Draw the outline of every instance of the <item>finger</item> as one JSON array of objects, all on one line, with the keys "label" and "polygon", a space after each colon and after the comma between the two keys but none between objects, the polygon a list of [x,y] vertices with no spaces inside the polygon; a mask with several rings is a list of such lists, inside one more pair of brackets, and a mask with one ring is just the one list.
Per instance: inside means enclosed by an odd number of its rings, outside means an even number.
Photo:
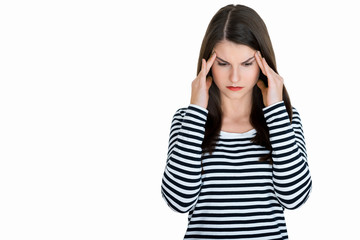
[{"label": "finger", "polygon": [[202,63],[201,68],[199,75],[203,76],[204,78],[206,75],[205,71],[206,67],[206,63],[205,59],[202,59]]},{"label": "finger", "polygon": [[283,78],[271,68],[268,64],[264,58],[264,65],[265,69],[268,74],[268,78],[269,82],[270,85],[273,80],[278,80],[282,82],[283,82]]},{"label": "finger", "polygon": [[207,75],[210,70],[216,58],[216,54],[214,51],[208,60],[206,64],[206,73]]},{"label": "finger", "polygon": [[275,73],[273,70],[268,64],[265,58],[263,58],[263,65],[265,69],[266,72],[269,73]]},{"label": "finger", "polygon": [[265,76],[266,76],[266,74],[264,66],[261,55],[259,51],[258,50],[255,54],[255,58],[257,62],[258,65]]},{"label": "finger", "polygon": [[263,58],[264,67],[266,72],[269,74],[275,76],[273,77],[279,76],[277,77],[281,78],[279,74],[272,69],[268,64],[265,58]]}]

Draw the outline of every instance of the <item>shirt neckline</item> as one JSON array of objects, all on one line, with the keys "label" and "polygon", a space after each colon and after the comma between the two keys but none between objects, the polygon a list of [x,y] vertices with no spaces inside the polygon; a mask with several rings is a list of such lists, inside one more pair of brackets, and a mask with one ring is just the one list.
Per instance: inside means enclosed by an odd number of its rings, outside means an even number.
[{"label": "shirt neckline", "polygon": [[230,132],[222,131],[221,129],[220,133],[220,136],[227,137],[243,137],[250,136],[256,133],[256,129],[255,128],[248,131],[243,133]]}]

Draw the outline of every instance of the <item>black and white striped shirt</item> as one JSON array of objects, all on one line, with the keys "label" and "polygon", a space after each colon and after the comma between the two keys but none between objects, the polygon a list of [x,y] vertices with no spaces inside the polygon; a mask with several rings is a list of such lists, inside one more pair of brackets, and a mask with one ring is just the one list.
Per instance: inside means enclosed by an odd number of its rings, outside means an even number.
[{"label": "black and white striped shirt", "polygon": [[259,161],[259,157],[270,152],[263,147],[250,142],[256,133],[255,128],[245,133],[232,133],[221,131],[213,154],[202,154],[201,144],[203,140],[208,111],[204,108],[191,104],[186,108],[179,109],[174,115],[171,127],[167,160],[161,187],[163,198],[172,209],[182,213],[189,212],[188,218],[189,222],[184,239],[267,239],[288,239],[283,209],[294,209],[302,205],[307,199],[311,190],[312,183],[308,166],[306,150],[301,121],[299,114],[293,107],[293,118],[291,124],[283,101],[262,109],[269,129],[270,139],[273,150],[272,155],[273,165]]}]

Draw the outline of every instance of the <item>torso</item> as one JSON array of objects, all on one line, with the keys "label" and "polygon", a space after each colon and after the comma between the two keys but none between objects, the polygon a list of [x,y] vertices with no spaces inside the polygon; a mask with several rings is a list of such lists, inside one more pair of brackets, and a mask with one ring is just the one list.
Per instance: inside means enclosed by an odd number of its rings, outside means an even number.
[{"label": "torso", "polygon": [[189,221],[188,228],[184,239],[234,239],[256,239],[268,237],[268,239],[287,239],[287,234],[285,221],[282,207],[278,201],[274,190],[272,166],[267,162],[259,161],[260,157],[270,152],[264,147],[255,144],[250,140],[256,135],[256,129],[241,133],[234,133],[235,130],[245,131],[244,128],[236,128],[225,128],[232,132],[221,132],[213,154],[205,153],[202,158],[202,163],[204,172],[201,176],[202,180],[202,187],[197,202],[194,207],[189,213],[188,219]]}]

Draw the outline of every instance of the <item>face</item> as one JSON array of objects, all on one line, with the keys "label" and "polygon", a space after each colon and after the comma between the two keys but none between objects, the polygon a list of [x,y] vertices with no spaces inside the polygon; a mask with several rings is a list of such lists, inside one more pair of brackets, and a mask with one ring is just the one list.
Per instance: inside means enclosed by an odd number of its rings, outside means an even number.
[{"label": "face", "polygon": [[242,99],[245,97],[251,98],[253,88],[258,81],[260,70],[255,58],[256,50],[253,49],[245,45],[234,43],[226,40],[220,42],[213,48],[216,53],[216,59],[211,69],[212,69],[213,80],[219,89],[221,97],[224,97],[232,99]]}]

